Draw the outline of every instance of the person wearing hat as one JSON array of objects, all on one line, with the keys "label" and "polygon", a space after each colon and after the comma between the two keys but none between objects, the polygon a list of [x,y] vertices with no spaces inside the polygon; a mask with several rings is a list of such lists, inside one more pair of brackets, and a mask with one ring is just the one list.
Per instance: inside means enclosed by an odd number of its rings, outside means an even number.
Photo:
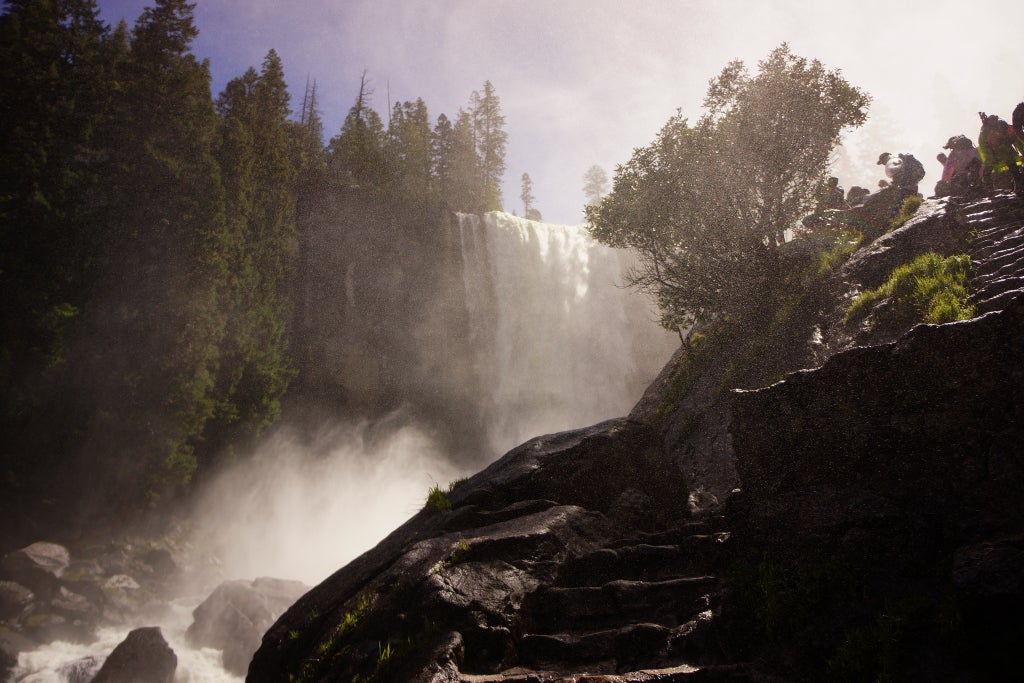
[{"label": "person wearing hat", "polygon": [[[949,138],[943,148],[950,151],[948,157],[944,163],[942,177],[936,188],[936,196],[943,196],[950,194],[957,196],[964,196],[970,194],[979,187],[982,179],[981,173],[982,165],[978,151],[971,140],[963,135],[956,135]],[[945,191],[939,192],[940,184]]]},{"label": "person wearing hat", "polygon": [[884,165],[886,176],[891,179],[891,183],[897,186],[904,194],[916,194],[918,190],[918,184],[925,174],[923,165],[910,153],[900,153],[895,157],[886,151],[880,155],[877,164]]}]

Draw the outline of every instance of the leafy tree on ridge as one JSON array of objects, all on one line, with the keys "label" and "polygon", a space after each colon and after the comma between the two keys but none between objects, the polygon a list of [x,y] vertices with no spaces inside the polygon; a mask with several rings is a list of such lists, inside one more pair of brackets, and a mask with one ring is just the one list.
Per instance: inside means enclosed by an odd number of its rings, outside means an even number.
[{"label": "leafy tree on ridge", "polygon": [[661,323],[668,329],[686,328],[695,321],[706,321],[722,315],[740,317],[759,308],[773,273],[774,250],[783,240],[783,232],[813,208],[816,190],[827,176],[830,156],[843,130],[863,124],[870,97],[818,62],[793,55],[785,43],[771,52],[752,77],[740,61],[731,62],[710,84],[705,102],[706,114],[693,125],[680,113],[672,117],[651,144],[635,151],[630,161],[617,169],[612,192],[598,205],[585,208],[591,235],[607,245],[634,249],[640,259],[628,278],[630,284],[654,295],[661,311]]}]

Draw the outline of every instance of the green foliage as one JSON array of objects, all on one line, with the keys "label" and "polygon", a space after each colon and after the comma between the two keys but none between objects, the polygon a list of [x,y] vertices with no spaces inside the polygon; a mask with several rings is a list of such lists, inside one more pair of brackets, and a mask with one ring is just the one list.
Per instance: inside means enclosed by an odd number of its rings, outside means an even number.
[{"label": "green foliage", "polygon": [[452,506],[446,491],[442,490],[436,483],[428,490],[428,494],[424,508],[429,511],[437,512],[450,510]]},{"label": "green foliage", "polygon": [[450,510],[452,507],[449,497],[450,494],[469,480],[464,477],[451,481],[446,489],[442,489],[438,484],[434,484],[428,491],[428,494],[424,509],[432,511],[443,511]]},{"label": "green foliage", "polygon": [[852,255],[863,244],[864,236],[862,232],[854,228],[843,227],[834,233],[832,246],[817,255],[817,275],[823,276],[834,271]]},{"label": "green foliage", "polygon": [[[708,333],[692,333],[685,342],[686,353],[679,356],[672,374],[669,386],[655,414],[657,420],[662,423],[678,410],[680,403],[692,389],[728,336],[721,325]],[[696,416],[690,416],[695,425]]]},{"label": "green foliage", "polygon": [[[894,269],[886,283],[876,289],[865,291],[849,306],[846,316],[847,323],[863,318],[872,308],[876,310],[874,325],[906,326],[921,322],[936,324],[972,318],[975,310],[970,301],[971,262],[969,256],[963,254],[944,258],[934,252],[930,252]],[[889,305],[878,308],[883,301]]]},{"label": "green foliage", "polygon": [[919,194],[914,194],[906,197],[902,203],[899,212],[894,216],[890,222],[890,229],[894,230],[902,226],[913,217],[918,209],[923,203],[923,196]]},{"label": "green foliage", "polygon": [[451,555],[448,560],[449,566],[461,563],[461,562],[465,561],[471,549],[471,545],[464,540],[461,540],[457,548]]},{"label": "green foliage", "polygon": [[[316,680],[325,667],[329,666],[332,659],[341,655],[348,649],[352,635],[362,619],[372,606],[374,601],[374,595],[367,593],[359,596],[356,600],[353,608],[345,613],[331,635],[316,646],[316,658],[304,660],[298,672],[289,674],[289,681],[296,683],[305,683],[312,680]],[[299,632],[293,631],[288,635],[292,639],[291,633],[295,633],[296,639]]]},{"label": "green foliage", "polygon": [[741,62],[730,63],[710,85],[705,103],[707,113],[693,125],[680,113],[668,121],[652,144],[636,150],[631,160],[617,170],[613,190],[599,205],[585,209],[591,234],[605,245],[635,249],[640,263],[629,275],[629,283],[655,296],[662,314],[662,324],[668,328],[684,327],[694,320],[709,320],[720,314],[733,315],[760,304],[757,294],[765,290],[772,263],[771,253],[783,240],[784,231],[814,207],[817,189],[827,175],[830,154],[843,130],[864,123],[869,97],[845,81],[837,71],[827,71],[821,63],[796,57],[784,43],[759,64],[759,74],[750,76]]},{"label": "green foliage", "polygon": [[7,438],[0,462],[1,518],[33,518],[36,511],[51,510],[54,525],[78,515],[72,505],[124,516],[170,503],[217,465],[216,458],[246,444],[278,417],[283,397],[297,375],[292,320],[302,320],[296,273],[305,230],[329,201],[364,189],[371,199],[418,218],[446,207],[471,211],[498,208],[507,137],[496,91],[489,81],[455,120],[440,117],[433,131],[424,101],[398,103],[385,124],[371,106],[372,89],[365,77],[342,129],[325,151],[315,83],[309,86],[294,119],[280,55],[270,49],[261,64],[230,81],[214,102],[211,98],[209,65],[190,52],[197,34],[194,3],[184,0],[153,0],[130,29],[125,22],[111,31],[100,18],[96,0],[20,0],[5,3],[0,13],[0,91],[4,92],[0,133],[0,424]]}]

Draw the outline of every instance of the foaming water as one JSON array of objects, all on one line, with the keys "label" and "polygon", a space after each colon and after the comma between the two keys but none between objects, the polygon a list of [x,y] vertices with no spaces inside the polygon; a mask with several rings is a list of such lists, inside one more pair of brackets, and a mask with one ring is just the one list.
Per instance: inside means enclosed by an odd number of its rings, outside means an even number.
[{"label": "foaming water", "polygon": [[199,520],[193,537],[199,554],[218,563],[224,575],[231,578],[254,578],[262,576],[295,579],[314,585],[368,549],[421,508],[432,484],[444,485],[463,474],[450,463],[427,435],[414,426],[401,426],[378,437],[369,423],[331,427],[311,442],[285,429],[267,439],[256,454],[223,474],[206,491],[194,517]]},{"label": "foaming water", "polygon": [[[9,680],[21,683],[85,683],[93,678],[114,648],[123,641],[134,627],[100,629],[94,642],[86,645],[61,641],[56,641],[19,655],[18,665],[13,671]],[[199,603],[195,597],[171,602],[164,617],[149,625],[159,625],[164,638],[174,651],[178,661],[174,683],[240,683],[243,679],[228,672],[223,668],[221,651],[209,648],[194,649],[186,643],[184,633],[191,621],[191,611]]]}]

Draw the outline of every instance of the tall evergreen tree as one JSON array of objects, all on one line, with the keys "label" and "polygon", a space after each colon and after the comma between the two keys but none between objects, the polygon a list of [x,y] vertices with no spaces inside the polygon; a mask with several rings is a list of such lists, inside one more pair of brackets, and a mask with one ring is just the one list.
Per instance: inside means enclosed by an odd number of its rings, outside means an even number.
[{"label": "tall evergreen tree", "polygon": [[456,210],[470,212],[486,211],[482,183],[481,165],[477,153],[472,116],[461,108],[452,130],[452,142],[450,152],[450,168],[451,178],[450,203]]},{"label": "tall evergreen tree", "polygon": [[451,122],[446,115],[442,113],[438,117],[431,137],[432,171],[439,194],[444,202],[450,204],[450,196],[454,182],[453,171],[454,129]]},{"label": "tall evergreen tree", "polygon": [[386,173],[384,158],[385,130],[379,115],[371,107],[372,92],[365,73],[361,77],[360,88],[356,101],[350,109],[339,134],[332,138],[329,145],[329,163],[332,171],[341,183],[352,186],[364,186],[370,188],[380,188],[384,184]]},{"label": "tall evergreen tree", "polygon": [[[0,450],[0,478],[9,485],[0,499],[0,526],[16,522],[27,512],[39,523],[38,500],[58,496],[62,485],[75,477],[67,451],[87,422],[91,403],[87,394],[70,385],[71,379],[86,372],[73,349],[107,254],[103,208],[107,202],[105,148],[112,130],[111,101],[124,45],[112,40],[93,0],[8,0],[0,17],[0,189],[0,365],[0,427],[5,435]],[[49,496],[37,495],[45,487]]]},{"label": "tall evergreen tree", "polygon": [[529,217],[530,213],[533,208],[533,203],[534,199],[532,188],[532,180],[528,173],[523,173],[521,177],[521,191],[520,198],[523,203],[524,212],[524,216]]},{"label": "tall evergreen tree", "polygon": [[505,156],[507,141],[507,134],[504,129],[505,119],[500,107],[500,101],[489,79],[484,85],[482,93],[474,92],[471,100],[475,139],[480,165],[481,185],[485,210],[502,210],[501,182],[505,171]]},{"label": "tall evergreen tree", "polygon": [[289,100],[279,56],[271,49],[258,74],[252,69],[229,83],[217,102],[222,115],[220,143],[217,151],[227,196],[227,223],[230,235],[226,266],[230,276],[221,307],[227,315],[227,328],[217,382],[218,414],[220,421],[220,441],[229,443],[265,427],[279,413],[279,401],[293,373],[288,347],[287,325],[291,315],[291,303],[285,292],[285,283],[294,266],[296,230],[296,184],[302,155],[293,148],[301,142],[294,132],[295,123],[288,121]]},{"label": "tall evergreen tree", "polygon": [[116,259],[109,270],[106,283],[110,297],[96,329],[111,340],[97,355],[108,372],[95,389],[103,437],[93,445],[106,450],[112,481],[121,483],[125,491],[148,479],[146,487],[152,501],[188,481],[197,465],[194,448],[215,408],[213,389],[225,324],[222,301],[227,285],[227,252],[231,245],[224,218],[223,194],[217,165],[211,153],[217,119],[209,93],[210,71],[190,53],[190,45],[197,33],[193,19],[194,5],[181,0],[158,0],[138,18],[131,35],[131,53],[124,72],[119,102],[123,136],[110,154],[117,170],[112,179],[109,217]]},{"label": "tall evergreen tree", "polygon": [[427,108],[422,99],[417,99],[416,102],[395,103],[389,127],[389,136],[387,150],[394,200],[407,205],[422,208],[430,198],[431,178],[431,133]]},{"label": "tall evergreen tree", "polygon": [[107,42],[108,32],[92,0],[41,0],[37,2],[10,2],[0,20],[0,185],[0,285],[5,293],[0,304],[0,376],[29,391],[39,369],[61,362],[66,348],[65,322],[81,308],[102,253],[101,240],[90,240],[101,188],[102,138],[109,121],[109,101],[116,59]]},{"label": "tall evergreen tree", "polygon": [[606,173],[599,165],[592,165],[583,176],[584,185],[583,189],[587,206],[593,206],[598,204],[605,193],[607,193],[609,186],[609,181]]}]

